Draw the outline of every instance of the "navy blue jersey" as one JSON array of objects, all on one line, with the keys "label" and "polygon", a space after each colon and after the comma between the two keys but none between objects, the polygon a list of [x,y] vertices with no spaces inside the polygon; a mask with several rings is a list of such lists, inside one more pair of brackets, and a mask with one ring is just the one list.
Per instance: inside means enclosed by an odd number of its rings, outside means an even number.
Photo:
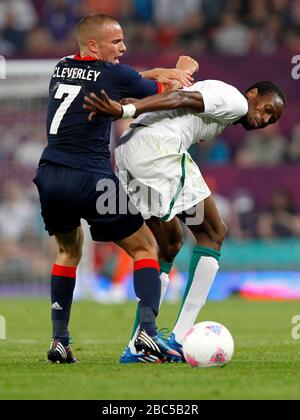
[{"label": "navy blue jersey", "polygon": [[83,97],[91,92],[100,93],[101,89],[105,89],[110,98],[117,101],[126,97],[141,98],[158,93],[160,89],[160,83],[142,78],[140,74],[127,65],[113,64],[93,59],[82,59],[77,55],[64,58],[56,66],[50,82],[47,124],[48,146],[44,149],[41,159],[68,167],[87,170],[94,172],[101,172],[110,166],[110,159],[109,144],[112,119],[108,117],[97,115],[91,124],[88,120],[89,112],[83,109]]}]

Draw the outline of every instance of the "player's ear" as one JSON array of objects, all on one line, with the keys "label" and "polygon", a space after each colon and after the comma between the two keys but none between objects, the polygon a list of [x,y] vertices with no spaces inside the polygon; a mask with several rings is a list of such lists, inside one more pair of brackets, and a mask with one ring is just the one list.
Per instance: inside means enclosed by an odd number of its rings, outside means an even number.
[{"label": "player's ear", "polygon": [[258,89],[256,88],[254,88],[250,90],[246,93],[247,98],[249,99],[253,99],[257,97],[258,95]]},{"label": "player's ear", "polygon": [[94,53],[98,53],[98,47],[97,43],[94,39],[90,39],[87,41],[87,45],[90,51]]}]

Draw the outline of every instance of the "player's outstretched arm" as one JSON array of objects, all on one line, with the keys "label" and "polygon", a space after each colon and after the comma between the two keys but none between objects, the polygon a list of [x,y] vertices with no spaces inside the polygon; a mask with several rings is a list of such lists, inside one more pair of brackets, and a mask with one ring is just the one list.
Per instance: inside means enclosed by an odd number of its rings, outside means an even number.
[{"label": "player's outstretched arm", "polygon": [[168,69],[160,68],[156,68],[151,70],[140,72],[141,76],[147,79],[157,80],[162,83],[165,87],[167,89],[169,85],[175,82],[179,82],[179,87],[187,87],[191,86],[194,80],[191,74],[189,74],[179,68]]},{"label": "player's outstretched arm", "polygon": [[176,68],[172,69],[156,68],[152,70],[141,72],[140,73],[144,78],[153,79],[158,81],[162,83],[163,87],[163,92],[167,92],[178,89],[183,87],[187,87],[191,86],[194,80],[193,76],[199,69],[199,65],[197,61],[192,58],[188,56],[180,56],[176,64]]},{"label": "player's outstretched arm", "polygon": [[155,95],[139,100],[134,100],[130,105],[122,105],[119,103],[110,99],[109,98],[103,89],[101,92],[101,98],[94,93],[84,97],[85,104],[83,105],[84,109],[91,111],[90,117],[96,113],[100,113],[115,117],[116,118],[128,118],[135,117],[143,113],[155,111],[176,109],[181,108],[189,108],[200,113],[204,112],[204,103],[203,98],[200,92],[196,92],[176,91],[163,94]]}]

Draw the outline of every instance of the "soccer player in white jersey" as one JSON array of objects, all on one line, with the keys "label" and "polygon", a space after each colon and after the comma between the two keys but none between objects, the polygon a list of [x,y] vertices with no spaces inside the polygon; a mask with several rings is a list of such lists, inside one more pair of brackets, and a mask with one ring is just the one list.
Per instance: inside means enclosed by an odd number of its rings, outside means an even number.
[{"label": "soccer player in white jersey", "polygon": [[[119,118],[138,117],[123,134],[115,153],[119,175],[133,201],[145,218],[157,241],[159,248],[161,275],[161,303],[164,297],[168,283],[168,276],[174,260],[183,242],[182,228],[179,219],[189,227],[197,242],[190,264],[189,277],[177,320],[168,341],[173,348],[182,352],[181,344],[185,333],[194,323],[200,310],[204,305],[218,270],[221,247],[227,233],[227,228],[219,214],[209,189],[202,176],[198,167],[189,154],[188,149],[191,145],[200,141],[208,141],[221,134],[225,128],[234,124],[242,124],[246,130],[260,129],[278,121],[282,114],[286,105],[285,95],[277,85],[269,81],[259,82],[252,86],[243,94],[234,87],[221,81],[213,80],[204,80],[184,90],[161,95],[157,95],[140,100],[128,100],[126,106],[110,100],[103,90],[101,99],[94,94],[86,98],[84,107],[92,112],[90,118],[97,112],[104,113]],[[131,341],[121,357],[120,363],[139,362],[134,345],[134,341],[138,328],[138,313]],[[149,207],[149,197],[152,203]]]}]

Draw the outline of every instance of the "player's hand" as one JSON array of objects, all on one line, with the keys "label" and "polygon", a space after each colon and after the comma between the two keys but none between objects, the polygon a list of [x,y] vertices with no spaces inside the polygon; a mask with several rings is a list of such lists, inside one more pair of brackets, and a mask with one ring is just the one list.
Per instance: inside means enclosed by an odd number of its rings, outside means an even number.
[{"label": "player's hand", "polygon": [[194,79],[190,73],[188,75],[186,72],[179,68],[170,69],[166,69],[158,68],[160,69],[156,69],[157,73],[157,80],[163,84],[167,84],[173,81],[176,81],[180,83],[182,88],[183,87],[187,87],[191,86],[194,80]]},{"label": "player's hand", "polygon": [[107,115],[118,118],[122,117],[123,113],[122,105],[118,102],[111,100],[108,96],[104,90],[101,90],[101,97],[99,97],[94,93],[92,93],[88,96],[84,96],[84,102],[83,108],[91,112],[88,119],[91,122],[96,114],[98,113]]},{"label": "player's hand", "polygon": [[187,56],[180,56],[176,65],[176,68],[179,69],[185,73],[185,74],[190,75],[190,76],[199,71],[199,63],[191,57]]}]

